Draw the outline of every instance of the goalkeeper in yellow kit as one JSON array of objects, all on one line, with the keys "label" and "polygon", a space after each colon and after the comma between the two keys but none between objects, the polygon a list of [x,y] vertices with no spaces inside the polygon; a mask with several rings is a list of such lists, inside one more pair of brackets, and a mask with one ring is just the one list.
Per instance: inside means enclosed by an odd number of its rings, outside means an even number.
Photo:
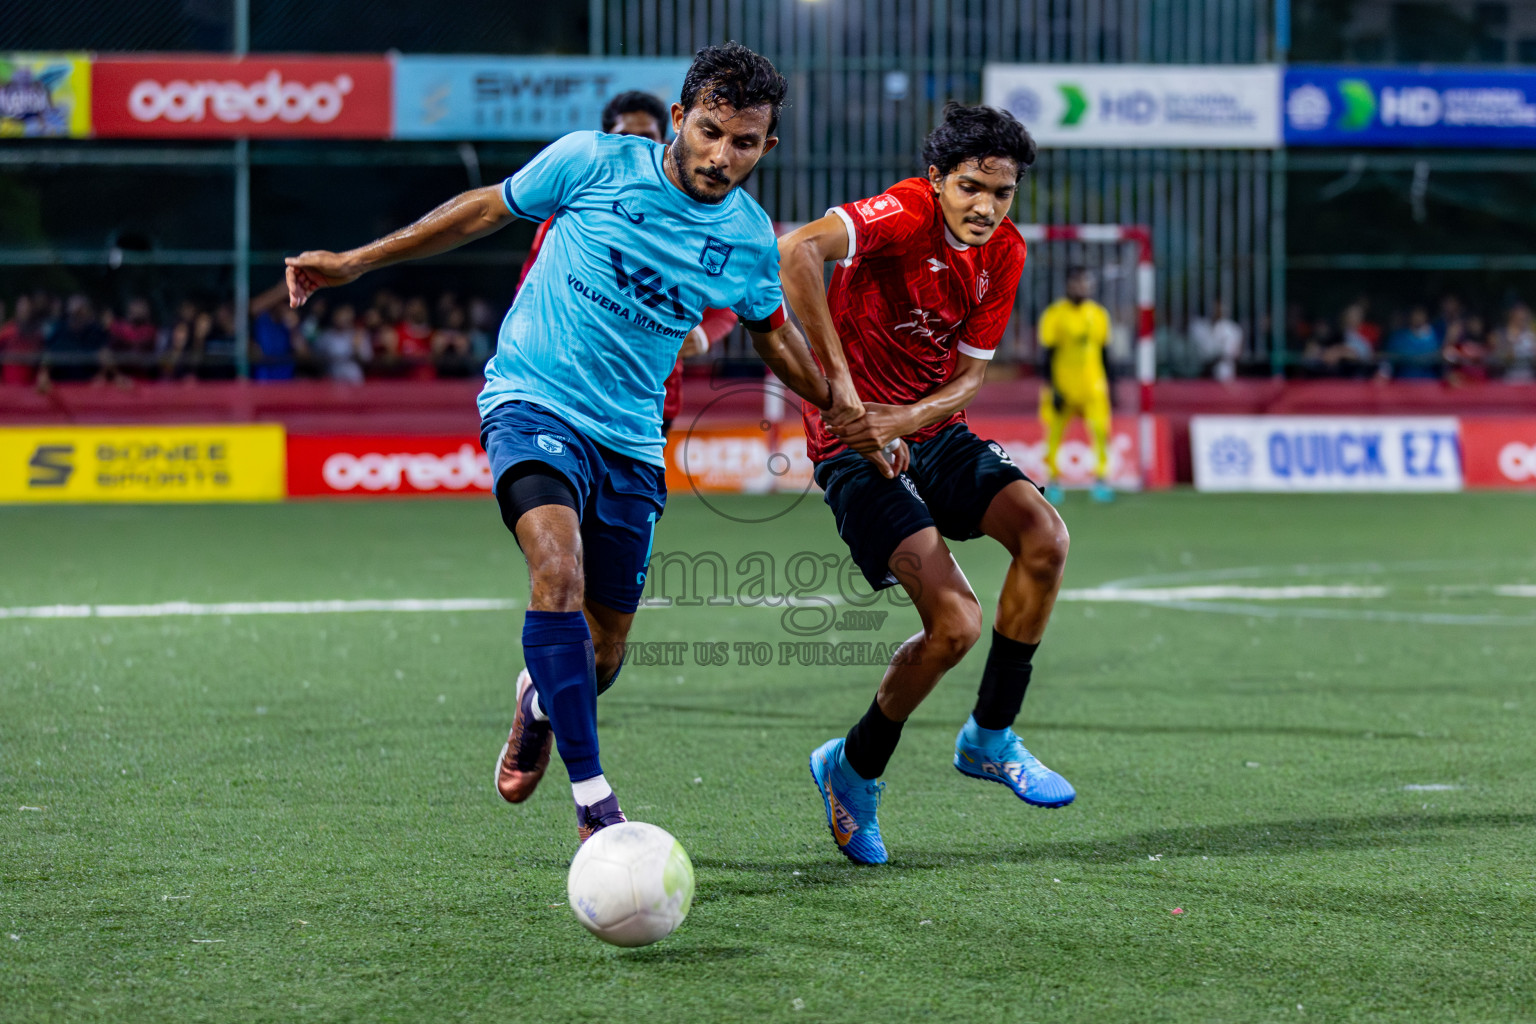
[{"label": "goalkeeper in yellow kit", "polygon": [[1067,272],[1066,297],[1051,304],[1041,316],[1038,335],[1043,385],[1039,412],[1047,437],[1046,465],[1050,476],[1045,496],[1055,505],[1062,500],[1057,461],[1061,440],[1072,418],[1082,417],[1090,433],[1096,457],[1095,480],[1091,493],[1096,501],[1111,501],[1115,495],[1108,482],[1108,443],[1111,419],[1110,390],[1106,358],[1110,324],[1108,310],[1093,300],[1096,283],[1094,272],[1086,267],[1074,266]]}]

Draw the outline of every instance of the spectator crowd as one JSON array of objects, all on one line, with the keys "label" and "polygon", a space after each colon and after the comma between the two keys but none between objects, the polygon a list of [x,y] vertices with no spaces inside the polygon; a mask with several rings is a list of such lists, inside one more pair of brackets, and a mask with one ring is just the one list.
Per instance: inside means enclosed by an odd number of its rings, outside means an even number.
[{"label": "spectator crowd", "polygon": [[1530,307],[1517,300],[1492,317],[1468,308],[1456,295],[1443,296],[1434,312],[1421,303],[1391,314],[1385,326],[1372,318],[1369,301],[1361,298],[1344,307],[1336,319],[1324,317],[1310,319],[1297,307],[1292,307],[1287,326],[1293,350],[1301,352],[1300,370],[1303,376],[1421,380],[1441,380],[1450,384],[1467,384],[1498,380],[1514,384],[1536,381],[1536,329]]},{"label": "spectator crowd", "polygon": [[[252,298],[248,355],[251,378],[271,381],[318,377],[357,385],[372,379],[421,380],[476,377],[492,354],[501,315],[487,300],[444,293],[430,302],[419,294],[403,298],[386,288],[376,292],[365,306],[320,295],[298,310],[288,308],[286,286],[280,284]],[[0,302],[0,384],[33,386],[45,391],[60,382],[88,382],[132,388],[137,382],[233,379],[239,366],[233,304],[182,301],[170,316],[158,317],[148,299],[132,297],[118,306],[99,306],[84,294],[59,295],[39,290]]]},{"label": "spectator crowd", "polygon": [[[300,310],[289,309],[285,285],[280,284],[252,298],[247,360],[253,380],[327,379],[353,385],[377,379],[420,380],[478,377],[493,352],[502,311],[482,297],[400,295],[385,287],[358,305],[321,292]],[[62,381],[134,387],[139,382],[233,379],[237,374],[235,317],[232,303],[183,301],[162,318],[146,298],[130,298],[116,306],[99,306],[87,295],[39,291],[0,300],[0,384],[49,388]],[[1423,304],[1390,314],[1385,325],[1373,319],[1368,299],[1347,304],[1336,317],[1311,317],[1294,304],[1287,317],[1293,375],[1308,377],[1435,379],[1452,384],[1536,381],[1536,317],[1524,302],[1514,302],[1493,317],[1467,308],[1457,296],[1447,295],[1432,312]],[[1219,301],[1189,323],[1190,342],[1202,375],[1228,381],[1237,375],[1245,350],[1243,330]]]}]

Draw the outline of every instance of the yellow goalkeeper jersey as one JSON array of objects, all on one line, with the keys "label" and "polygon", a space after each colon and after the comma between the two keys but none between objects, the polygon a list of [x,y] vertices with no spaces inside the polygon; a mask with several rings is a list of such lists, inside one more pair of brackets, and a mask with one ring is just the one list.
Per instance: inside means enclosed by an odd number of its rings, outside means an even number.
[{"label": "yellow goalkeeper jersey", "polygon": [[1038,336],[1041,346],[1054,350],[1052,361],[1053,385],[1065,395],[1079,395],[1103,388],[1106,383],[1102,351],[1108,343],[1110,322],[1107,309],[1090,299],[1077,304],[1063,298],[1051,304],[1042,314]]}]

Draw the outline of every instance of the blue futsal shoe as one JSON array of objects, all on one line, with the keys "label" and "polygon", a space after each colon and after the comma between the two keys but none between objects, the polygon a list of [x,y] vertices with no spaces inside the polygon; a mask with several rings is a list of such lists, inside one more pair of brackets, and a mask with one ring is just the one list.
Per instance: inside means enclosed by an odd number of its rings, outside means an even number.
[{"label": "blue futsal shoe", "polygon": [[1043,491],[1044,496],[1048,502],[1054,506],[1060,506],[1063,502],[1065,497],[1063,488],[1054,482],[1046,485]]},{"label": "blue futsal shoe", "polygon": [[1099,503],[1112,503],[1116,496],[1114,489],[1105,481],[1101,479],[1095,481],[1091,488],[1092,500]]},{"label": "blue futsal shoe", "polygon": [[1056,808],[1070,804],[1076,798],[1075,790],[1061,775],[1045,766],[1031,754],[1012,730],[981,730],[971,718],[956,738],[954,765],[962,774],[1007,785],[1020,799],[1034,806]]},{"label": "blue futsal shoe", "polygon": [[810,755],[810,771],[823,798],[829,827],[839,850],[851,861],[862,864],[883,864],[889,859],[879,832],[877,810],[884,783],[860,778],[845,764],[843,757],[844,738],[828,741]]}]

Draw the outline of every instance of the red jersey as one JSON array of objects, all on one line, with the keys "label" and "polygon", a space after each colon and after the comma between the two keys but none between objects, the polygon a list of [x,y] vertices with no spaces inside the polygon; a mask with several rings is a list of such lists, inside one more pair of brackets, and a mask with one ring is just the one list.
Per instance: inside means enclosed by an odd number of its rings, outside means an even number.
[{"label": "red jersey", "polygon": [[[962,245],[948,230],[931,183],[925,178],[911,178],[897,183],[883,194],[830,209],[845,222],[849,235],[848,257],[838,263],[828,290],[828,304],[860,399],[875,404],[911,405],[951,380],[959,354],[991,360],[1011,313],[1026,254],[1026,245],[1011,221],[1004,219],[985,245]],[[819,463],[843,448],[842,442],[825,429],[816,406],[802,404],[810,459]],[[925,440],[966,417],[962,410],[905,438],[909,441]]]},{"label": "red jersey", "polygon": [[[736,325],[738,318],[733,311],[706,309],[701,323],[712,346],[724,338]],[[681,385],[683,373],[682,361],[679,357],[664,384],[665,392],[663,414],[664,421],[674,419],[682,409]],[[550,217],[542,222],[536,231],[528,256],[521,269],[518,285],[520,289],[532,267],[554,218]]]}]

